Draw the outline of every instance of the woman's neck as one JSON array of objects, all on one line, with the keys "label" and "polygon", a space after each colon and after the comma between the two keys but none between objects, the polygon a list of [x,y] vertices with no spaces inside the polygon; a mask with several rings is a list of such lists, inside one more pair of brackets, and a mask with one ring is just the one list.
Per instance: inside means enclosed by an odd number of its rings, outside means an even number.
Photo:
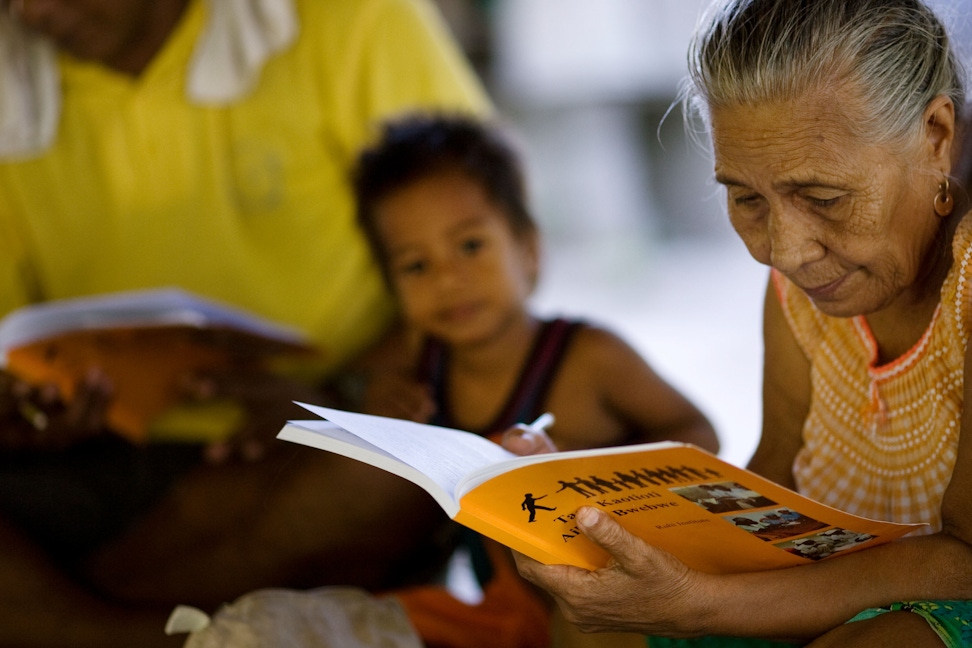
[{"label": "woman's neck", "polygon": [[943,230],[939,241],[929,251],[924,265],[925,271],[919,275],[913,285],[887,307],[875,313],[867,315],[865,319],[878,346],[878,364],[883,365],[904,355],[918,342],[925,333],[941,300],[941,291],[952,264],[951,242],[954,232],[954,223],[949,223]]}]

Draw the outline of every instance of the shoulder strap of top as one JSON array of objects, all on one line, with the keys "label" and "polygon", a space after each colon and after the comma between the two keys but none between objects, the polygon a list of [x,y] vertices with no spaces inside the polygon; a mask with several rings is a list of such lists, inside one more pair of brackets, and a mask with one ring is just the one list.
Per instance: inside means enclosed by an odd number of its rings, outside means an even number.
[{"label": "shoulder strap of top", "polygon": [[943,289],[943,307],[952,310],[949,316],[953,317],[962,343],[966,344],[972,332],[972,211],[962,218],[956,229],[952,245],[953,265]]},{"label": "shoulder strap of top", "polygon": [[559,318],[543,323],[517,384],[511,393],[503,410],[490,427],[490,431],[502,431],[518,423],[529,423],[542,413],[548,391],[560,367],[574,333],[582,326],[581,322]]}]

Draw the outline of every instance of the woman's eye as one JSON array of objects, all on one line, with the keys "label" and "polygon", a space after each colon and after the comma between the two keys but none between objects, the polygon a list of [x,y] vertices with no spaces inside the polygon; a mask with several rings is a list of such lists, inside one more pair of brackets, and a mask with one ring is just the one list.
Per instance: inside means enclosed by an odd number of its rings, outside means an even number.
[{"label": "woman's eye", "polygon": [[736,205],[743,207],[750,207],[756,205],[759,201],[761,197],[757,194],[745,194],[735,197],[733,200]]},{"label": "woman's eye", "polygon": [[828,208],[836,206],[840,202],[841,196],[831,197],[815,197],[811,196],[806,199],[816,207],[821,208]]}]

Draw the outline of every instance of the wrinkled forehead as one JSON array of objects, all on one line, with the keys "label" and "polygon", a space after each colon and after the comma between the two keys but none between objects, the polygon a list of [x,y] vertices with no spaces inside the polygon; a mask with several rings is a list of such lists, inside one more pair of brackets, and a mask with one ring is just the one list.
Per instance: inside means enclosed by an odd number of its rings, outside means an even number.
[{"label": "wrinkled forehead", "polygon": [[776,101],[715,108],[710,115],[710,132],[716,165],[757,163],[768,156],[790,156],[795,160],[840,154],[847,147],[855,145],[856,140],[843,109],[824,96],[816,96],[787,101]]},{"label": "wrinkled forehead", "polygon": [[768,169],[778,172],[791,168],[808,167],[839,167],[842,162],[873,146],[863,140],[853,127],[854,119],[858,109],[853,101],[846,101],[830,92],[815,91],[794,99],[716,107],[710,111],[709,124],[717,176],[738,173],[761,173]]}]

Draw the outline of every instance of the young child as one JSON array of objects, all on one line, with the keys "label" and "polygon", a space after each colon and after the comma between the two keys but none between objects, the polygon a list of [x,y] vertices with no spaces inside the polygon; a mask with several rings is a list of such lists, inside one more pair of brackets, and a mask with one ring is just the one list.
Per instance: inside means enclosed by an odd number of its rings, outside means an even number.
[{"label": "young child", "polygon": [[547,432],[561,450],[674,439],[717,451],[718,443],[713,428],[697,408],[656,373],[634,348],[609,331],[592,323],[558,319],[543,321],[530,311],[528,299],[537,282],[539,266],[539,234],[528,209],[519,159],[497,128],[462,117],[414,116],[386,124],[381,140],[361,155],[355,181],[359,220],[401,309],[403,327],[372,352],[366,366],[375,367],[365,403],[368,412],[449,426],[493,436],[550,410],[557,421]]},{"label": "young child", "polygon": [[[547,431],[560,450],[675,439],[718,451],[717,436],[704,415],[687,399],[663,380],[631,346],[609,331],[590,323],[563,319],[543,320],[532,313],[527,300],[536,284],[540,264],[538,230],[529,212],[519,159],[497,128],[464,117],[412,116],[385,125],[380,141],[361,155],[354,180],[359,220],[401,309],[402,326],[362,362],[369,376],[363,408],[368,412],[473,431],[496,440],[507,428],[532,421],[546,410],[554,414],[556,423]],[[437,597],[433,587],[399,595],[427,644],[455,645],[487,625]],[[495,618],[514,608],[525,617],[516,646],[542,645],[548,639],[535,616],[532,625],[526,608],[539,609],[527,599],[533,595],[492,544],[486,543],[494,574],[479,610],[490,608]],[[542,631],[533,644],[523,636],[525,625]],[[500,637],[490,628],[490,645],[504,645]]]}]

